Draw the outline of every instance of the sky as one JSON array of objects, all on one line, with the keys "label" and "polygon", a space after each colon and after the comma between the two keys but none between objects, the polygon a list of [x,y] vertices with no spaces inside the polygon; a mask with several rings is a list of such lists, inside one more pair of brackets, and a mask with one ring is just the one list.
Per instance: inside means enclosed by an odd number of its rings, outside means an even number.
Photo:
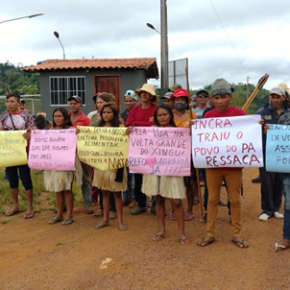
[{"label": "sky", "polygon": [[[284,0],[171,0],[167,0],[168,43],[169,61],[188,58],[189,88],[198,89],[210,84],[217,78],[225,78],[231,83],[247,83],[247,77],[250,83],[256,85],[259,79],[267,72],[270,76],[264,87],[270,89],[282,82],[286,82],[290,87],[290,0]],[[0,62],[7,62],[22,66],[34,65],[39,61],[50,59],[62,59],[63,51],[53,32],[57,30],[65,50],[66,59],[85,58],[115,58],[156,57],[160,73],[160,35],[145,25],[150,22],[160,32],[160,0],[25,0],[11,0],[2,2],[0,13],[0,22],[6,20],[43,12],[44,16],[7,22],[0,24]],[[160,80],[149,79],[149,82],[158,85]]]}]

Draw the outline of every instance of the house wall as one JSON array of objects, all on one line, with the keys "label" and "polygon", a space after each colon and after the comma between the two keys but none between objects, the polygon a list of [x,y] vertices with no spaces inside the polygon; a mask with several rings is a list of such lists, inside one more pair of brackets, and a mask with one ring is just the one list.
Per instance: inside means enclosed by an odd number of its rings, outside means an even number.
[{"label": "house wall", "polygon": [[[60,106],[51,106],[50,86],[49,79],[50,77],[65,76],[63,77],[72,76],[85,76],[85,81],[86,103],[83,107],[82,110],[86,115],[94,109],[94,106],[92,98],[94,94],[94,79],[96,75],[120,75],[121,89],[120,95],[121,97],[121,111],[125,110],[124,100],[123,96],[127,90],[135,90],[141,87],[145,83],[147,83],[147,78],[144,70],[91,70],[89,71],[82,70],[78,71],[58,71],[54,72],[50,71],[46,72],[40,72],[41,103],[41,110],[47,113],[47,118],[51,120],[52,113],[55,108]],[[64,107],[68,110],[68,106],[61,106]]]}]

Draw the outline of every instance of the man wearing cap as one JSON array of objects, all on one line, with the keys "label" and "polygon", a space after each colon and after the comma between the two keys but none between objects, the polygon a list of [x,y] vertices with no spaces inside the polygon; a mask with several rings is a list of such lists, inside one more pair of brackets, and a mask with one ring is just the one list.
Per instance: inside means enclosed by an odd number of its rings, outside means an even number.
[{"label": "man wearing cap", "polygon": [[199,119],[203,117],[203,112],[204,114],[205,109],[209,107],[208,100],[209,102],[209,95],[207,91],[203,89],[199,89],[196,94],[196,98],[197,106],[191,110],[197,115],[195,116]]},{"label": "man wearing cap", "polygon": [[127,90],[124,96],[124,101],[126,108],[123,112],[120,113],[120,114],[123,119],[125,123],[125,125],[129,114],[129,113],[134,106],[136,105],[136,101],[138,100],[137,96],[133,90]]},{"label": "man wearing cap", "polygon": [[[90,122],[90,119],[81,111],[82,105],[82,98],[78,96],[73,96],[69,98],[68,99],[69,103],[68,106],[70,111],[69,116],[70,114],[70,119],[74,127],[77,128],[77,126],[89,126]],[[86,209],[86,213],[88,214],[92,214],[93,213],[91,198],[91,189],[90,185],[89,174],[88,165],[82,162],[81,161],[83,173],[82,182],[82,190],[83,202]]]},{"label": "man wearing cap", "polygon": [[[231,222],[232,241],[240,248],[246,248],[249,246],[247,242],[242,239],[241,234],[241,206],[240,197],[242,181],[242,168],[222,168],[207,168],[206,173],[208,192],[207,224],[207,235],[199,241],[196,245],[203,247],[207,246],[215,241],[215,236],[216,232],[215,225],[219,202],[220,200],[220,192],[223,180],[225,179],[227,186],[228,196],[231,206]],[[241,116],[246,115],[245,111],[230,105],[233,90],[228,82],[224,79],[217,79],[212,85],[211,98],[212,96],[212,102],[215,108],[204,115],[205,118],[215,118]]]},{"label": "man wearing cap", "polygon": [[[283,192],[282,175],[281,173],[267,172],[264,164],[264,167],[259,168],[260,175],[261,181],[261,204],[262,212],[260,216],[259,215],[259,220],[264,221],[268,220],[270,217],[274,216],[275,218],[282,219],[283,215],[279,211],[281,204],[281,200]],[[269,103],[262,108],[258,110],[255,114],[259,114],[266,124],[278,124],[280,117],[290,110],[282,104],[285,100],[285,93],[284,89],[279,86],[274,88],[270,91],[269,98]],[[266,136],[263,131],[263,155],[265,159]]]},{"label": "man wearing cap", "polygon": [[92,98],[94,102],[94,111],[92,111],[86,116],[91,120],[93,116],[94,115],[98,113],[96,102],[98,95],[102,94],[100,93],[102,92],[97,92]]},{"label": "man wearing cap", "polygon": [[172,109],[173,109],[174,105],[173,106],[173,101],[171,99],[172,94],[173,96],[173,92],[170,91],[170,92],[165,93],[163,97],[160,98],[163,100],[164,104],[168,106]]},{"label": "man wearing cap", "polygon": [[20,99],[20,109],[25,112],[29,113],[29,110],[25,109],[25,100],[24,99]]}]

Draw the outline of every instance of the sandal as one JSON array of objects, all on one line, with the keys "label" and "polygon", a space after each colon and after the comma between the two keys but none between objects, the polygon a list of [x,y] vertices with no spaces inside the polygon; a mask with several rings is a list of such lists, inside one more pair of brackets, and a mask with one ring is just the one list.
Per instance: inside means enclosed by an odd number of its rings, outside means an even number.
[{"label": "sandal", "polygon": [[196,205],[200,202],[199,199],[200,198],[194,198],[193,204]]},{"label": "sandal", "polygon": [[119,224],[118,229],[122,231],[126,231],[127,229],[128,228],[124,225],[120,225]]},{"label": "sandal", "polygon": [[49,225],[55,224],[59,222],[63,221],[63,219],[59,219],[55,217],[51,218],[48,222]]},{"label": "sandal", "polygon": [[271,247],[271,251],[274,252],[284,251],[285,250],[290,248],[290,246],[285,246],[281,244],[277,243],[276,244],[275,242],[274,247]]},{"label": "sandal", "polygon": [[235,244],[238,245],[236,246],[242,249],[243,248],[247,248],[250,246],[242,239],[236,240],[232,239],[231,241]]},{"label": "sandal", "polygon": [[3,214],[6,216],[12,216],[20,212],[18,211],[20,210],[13,211],[13,209],[10,209]]},{"label": "sandal", "polygon": [[203,237],[202,238],[201,240],[197,242],[197,245],[201,247],[205,247],[209,245],[214,242],[215,242],[215,241],[214,237],[213,240],[205,239],[207,238]]},{"label": "sandal", "polygon": [[185,239],[179,239],[179,241],[180,245],[181,245],[185,246],[190,245],[191,242],[190,241],[188,238],[183,238]]},{"label": "sandal", "polygon": [[64,219],[62,223],[63,226],[69,225],[73,223],[75,221],[71,218],[67,218],[69,219]]},{"label": "sandal", "polygon": [[103,216],[103,212],[100,208],[93,216],[95,217],[93,218],[98,218]]},{"label": "sandal", "polygon": [[161,240],[166,237],[166,234],[155,234],[152,239],[152,240],[156,242]]},{"label": "sandal", "polygon": [[176,218],[174,213],[172,212],[171,212],[168,217],[168,220],[172,221],[176,221]]},{"label": "sandal", "polygon": [[24,216],[25,219],[30,219],[34,217],[34,212],[26,212]]},{"label": "sandal", "polygon": [[110,224],[98,223],[97,223],[94,228],[97,229],[104,228],[102,227],[106,227]]},{"label": "sandal", "polygon": [[110,213],[109,211],[109,219],[111,220],[116,218],[117,216],[117,214],[116,213],[111,211]]},{"label": "sandal", "polygon": [[184,221],[189,221],[193,220],[194,216],[194,214],[187,214],[189,213],[185,214],[184,219]]}]

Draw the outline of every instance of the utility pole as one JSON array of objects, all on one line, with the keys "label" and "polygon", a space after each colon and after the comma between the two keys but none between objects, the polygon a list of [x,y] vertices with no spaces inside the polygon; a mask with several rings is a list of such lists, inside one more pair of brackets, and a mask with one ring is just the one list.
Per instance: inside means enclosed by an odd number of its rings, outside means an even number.
[{"label": "utility pole", "polygon": [[160,0],[160,11],[161,27],[160,32],[161,30],[161,89],[168,89],[168,47],[167,26],[167,0]]}]

